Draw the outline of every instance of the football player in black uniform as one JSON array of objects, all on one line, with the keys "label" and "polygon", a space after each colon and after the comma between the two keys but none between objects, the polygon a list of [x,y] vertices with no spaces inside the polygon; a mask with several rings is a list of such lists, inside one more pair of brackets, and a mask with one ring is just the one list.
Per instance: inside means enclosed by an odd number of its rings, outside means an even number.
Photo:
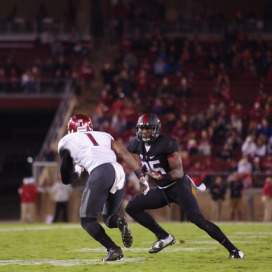
[{"label": "football player in black uniform", "polygon": [[[154,180],[157,186],[152,188],[145,194],[140,194],[132,198],[126,207],[126,211],[134,220],[154,233],[158,239],[150,249],[148,253],[157,253],[166,247],[175,243],[176,239],[161,227],[146,210],[159,208],[175,203],[179,205],[185,212],[189,221],[190,221],[208,233],[212,238],[216,240],[230,252],[229,258],[244,258],[244,254],[232,244],[220,228],[213,223],[205,219],[200,210],[196,199],[192,192],[192,188],[193,182],[189,176],[184,173],[182,165],[182,161],[178,153],[179,146],[177,140],[168,136],[160,135],[161,124],[159,118],[155,115],[151,113],[145,114],[140,117],[136,126],[137,129],[136,136],[130,143],[129,150],[132,153],[137,154],[141,161],[143,167],[141,172],[136,170],[135,174],[139,177],[145,174]],[[204,184],[201,184],[200,189],[206,188]]]}]

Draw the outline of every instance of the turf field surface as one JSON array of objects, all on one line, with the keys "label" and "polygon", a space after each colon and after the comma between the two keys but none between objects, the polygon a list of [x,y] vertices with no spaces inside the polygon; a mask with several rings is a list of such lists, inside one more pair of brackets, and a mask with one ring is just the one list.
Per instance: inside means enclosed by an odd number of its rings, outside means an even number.
[{"label": "turf field surface", "polygon": [[177,239],[177,243],[156,254],[149,254],[148,250],[156,239],[152,233],[136,223],[131,223],[130,226],[134,239],[132,247],[128,249],[122,245],[121,236],[118,229],[109,229],[103,225],[106,231],[117,244],[123,248],[124,258],[118,261],[108,263],[104,263],[100,260],[105,257],[106,251],[101,245],[90,237],[81,227],[79,223],[60,223],[48,225],[44,224],[23,224],[17,223],[0,225],[0,243],[1,247],[0,260],[0,271],[48,272],[87,271],[116,271],[120,272],[137,271],[183,271],[187,272],[196,271],[225,271],[260,271],[264,272],[272,271],[272,223],[218,223],[218,225],[228,237],[245,255],[245,259],[229,259],[227,250],[201,230],[191,223],[185,223],[173,222],[160,224]]}]

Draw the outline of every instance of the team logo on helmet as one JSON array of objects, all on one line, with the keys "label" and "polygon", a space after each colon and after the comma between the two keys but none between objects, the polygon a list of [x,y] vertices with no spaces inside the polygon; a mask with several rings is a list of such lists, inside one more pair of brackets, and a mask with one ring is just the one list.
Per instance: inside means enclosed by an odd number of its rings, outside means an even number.
[{"label": "team logo on helmet", "polygon": [[92,122],[90,118],[86,116],[81,114],[78,114],[72,117],[71,117],[68,123],[68,133],[81,132],[91,131],[93,130],[93,126]]}]

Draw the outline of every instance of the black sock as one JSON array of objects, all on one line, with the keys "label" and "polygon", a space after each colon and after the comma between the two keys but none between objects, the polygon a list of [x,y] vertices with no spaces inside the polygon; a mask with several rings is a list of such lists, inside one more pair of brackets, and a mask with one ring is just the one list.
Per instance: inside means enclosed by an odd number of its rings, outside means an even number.
[{"label": "black sock", "polygon": [[111,239],[106,233],[102,226],[94,219],[88,218],[82,218],[81,221],[82,226],[87,232],[87,233],[102,245],[108,249],[114,248],[118,248],[118,247]]},{"label": "black sock", "polygon": [[209,221],[208,221],[202,217],[200,217],[195,223],[197,226],[207,232],[212,238],[216,240],[222,245],[230,252],[237,249],[229,240],[219,227],[213,223]]}]

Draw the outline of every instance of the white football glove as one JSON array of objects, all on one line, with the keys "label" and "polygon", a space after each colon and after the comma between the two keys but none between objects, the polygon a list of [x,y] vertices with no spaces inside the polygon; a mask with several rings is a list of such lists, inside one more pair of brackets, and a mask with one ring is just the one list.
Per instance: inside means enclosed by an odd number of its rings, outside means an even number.
[{"label": "white football glove", "polygon": [[144,195],[146,195],[150,189],[149,185],[144,175],[145,174],[141,174],[138,178],[139,179],[140,187],[143,192]]},{"label": "white football glove", "polygon": [[75,166],[75,171],[80,177],[81,174],[84,170],[85,169],[77,164]]}]

